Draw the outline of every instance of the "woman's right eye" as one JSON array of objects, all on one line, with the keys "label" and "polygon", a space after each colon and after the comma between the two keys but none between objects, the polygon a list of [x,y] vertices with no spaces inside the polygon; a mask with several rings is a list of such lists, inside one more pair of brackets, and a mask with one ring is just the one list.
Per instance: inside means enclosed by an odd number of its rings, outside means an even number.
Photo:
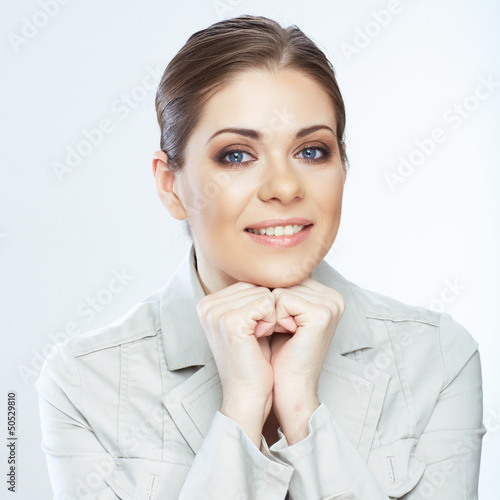
[{"label": "woman's right eye", "polygon": [[219,162],[228,165],[233,165],[237,166],[249,163],[251,161],[252,161],[250,153],[246,151],[237,149],[239,150],[233,150],[224,152],[218,159]]}]

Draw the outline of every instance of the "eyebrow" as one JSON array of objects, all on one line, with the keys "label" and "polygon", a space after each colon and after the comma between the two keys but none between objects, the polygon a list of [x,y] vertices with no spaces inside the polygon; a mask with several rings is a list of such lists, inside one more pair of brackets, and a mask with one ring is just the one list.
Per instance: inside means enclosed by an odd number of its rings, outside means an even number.
[{"label": "eyebrow", "polygon": [[[216,136],[225,133],[232,133],[237,134],[254,139],[260,141],[262,140],[262,135],[259,131],[251,129],[228,127],[217,131],[208,139],[207,144]],[[334,136],[336,135],[332,128],[326,125],[320,124],[319,125],[315,125],[301,129],[295,134],[294,139],[298,139],[306,136],[318,130],[322,129],[326,129],[331,131]]]}]

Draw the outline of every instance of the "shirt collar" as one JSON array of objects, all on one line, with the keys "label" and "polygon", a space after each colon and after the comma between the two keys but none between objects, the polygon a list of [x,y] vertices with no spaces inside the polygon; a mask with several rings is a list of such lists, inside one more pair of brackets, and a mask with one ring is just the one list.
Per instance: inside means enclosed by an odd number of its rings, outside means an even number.
[{"label": "shirt collar", "polygon": [[[206,295],[198,276],[195,266],[195,254],[194,245],[193,242],[183,260],[161,292],[161,303],[160,307],[162,336],[168,368],[172,371],[196,365],[204,365],[213,358],[212,353],[199,319],[196,309],[197,302]],[[346,308],[337,328],[330,348],[341,354],[345,354],[359,349],[374,347],[375,343],[360,299],[353,285],[323,259],[311,273],[311,278],[339,292],[345,300]]]}]

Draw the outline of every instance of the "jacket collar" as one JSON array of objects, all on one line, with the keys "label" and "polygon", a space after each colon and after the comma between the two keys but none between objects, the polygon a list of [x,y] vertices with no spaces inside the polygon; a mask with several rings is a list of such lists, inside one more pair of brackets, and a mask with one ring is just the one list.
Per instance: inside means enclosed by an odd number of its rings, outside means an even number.
[{"label": "jacket collar", "polygon": [[[199,300],[206,295],[198,276],[195,266],[195,255],[194,244],[191,243],[190,249],[162,291],[160,309],[162,334],[168,368],[172,371],[196,365],[206,365],[213,357],[195,307]],[[375,348],[375,342],[367,320],[361,299],[354,286],[323,259],[311,273],[311,278],[337,291],[344,297],[346,308],[335,333],[330,349],[342,355],[364,348]]]}]

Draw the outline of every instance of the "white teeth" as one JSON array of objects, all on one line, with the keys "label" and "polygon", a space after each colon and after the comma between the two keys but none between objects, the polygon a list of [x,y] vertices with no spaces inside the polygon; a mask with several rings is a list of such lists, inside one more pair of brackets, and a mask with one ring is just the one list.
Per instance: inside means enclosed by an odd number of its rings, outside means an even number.
[{"label": "white teeth", "polygon": [[275,236],[281,236],[286,235],[284,236],[295,234],[302,230],[304,226],[302,225],[288,225],[286,226],[282,226],[272,227],[257,229],[247,229],[252,233],[260,235]]}]

